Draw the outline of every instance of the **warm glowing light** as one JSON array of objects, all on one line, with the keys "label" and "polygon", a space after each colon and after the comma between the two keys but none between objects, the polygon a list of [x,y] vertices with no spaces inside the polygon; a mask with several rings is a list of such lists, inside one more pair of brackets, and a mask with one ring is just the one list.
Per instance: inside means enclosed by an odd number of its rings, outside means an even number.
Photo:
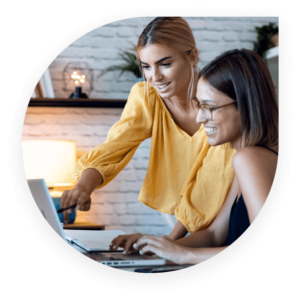
[{"label": "warm glowing light", "polygon": [[76,160],[76,144],[72,141],[50,140],[30,140],[22,142],[24,167],[27,179],[33,179],[44,178],[48,186],[67,185],[75,182],[72,177],[72,173],[74,169]]},{"label": "warm glowing light", "polygon": [[83,74],[84,75],[80,75],[80,73],[76,71],[74,71],[71,76],[71,77],[74,81],[75,85],[77,85],[80,83],[78,82],[84,83],[85,81],[86,76]]},{"label": "warm glowing light", "polygon": [[79,75],[71,75],[71,78],[75,80],[75,79],[79,79],[83,78]]}]

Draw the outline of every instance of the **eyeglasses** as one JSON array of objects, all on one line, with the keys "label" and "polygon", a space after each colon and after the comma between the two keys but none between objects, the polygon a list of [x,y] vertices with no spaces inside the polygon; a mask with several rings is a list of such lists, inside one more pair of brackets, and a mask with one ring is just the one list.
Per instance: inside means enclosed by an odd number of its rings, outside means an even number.
[{"label": "eyeglasses", "polygon": [[212,108],[205,104],[201,104],[198,100],[197,98],[192,98],[193,105],[196,111],[198,112],[201,110],[203,114],[207,120],[212,120],[212,112],[215,110],[228,106],[232,105],[236,105],[236,103],[234,102],[227,104],[221,106],[215,107]]}]

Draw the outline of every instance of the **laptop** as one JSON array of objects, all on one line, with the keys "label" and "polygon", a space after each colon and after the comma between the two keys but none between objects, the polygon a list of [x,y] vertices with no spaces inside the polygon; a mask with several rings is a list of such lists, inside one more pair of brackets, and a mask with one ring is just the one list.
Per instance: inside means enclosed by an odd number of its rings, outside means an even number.
[{"label": "laptop", "polygon": [[89,252],[94,251],[109,251],[109,245],[113,239],[119,235],[126,234],[120,230],[106,230],[102,231],[88,230],[63,230],[62,226],[60,222],[52,199],[49,193],[47,185],[43,179],[32,179],[27,181],[31,192],[36,203],[43,215],[53,229],[58,233],[60,237],[69,242],[78,246],[84,250]]},{"label": "laptop", "polygon": [[122,253],[114,253],[116,252],[108,253],[104,253],[94,252],[92,253],[82,253],[92,259],[98,262],[108,266],[117,267],[121,267],[144,266],[150,266],[152,267],[157,266],[161,266],[166,264],[166,260],[154,255],[153,256],[141,255],[137,252],[128,253],[126,256]]},{"label": "laptop", "polygon": [[49,193],[47,185],[43,179],[29,179],[28,183],[30,190],[37,205],[43,215],[53,229],[58,233],[60,237],[67,241],[72,245],[77,246],[87,252],[81,252],[85,255],[96,261],[106,265],[113,266],[157,266],[166,264],[166,260],[154,255],[153,256],[141,255],[137,252],[131,253],[127,255],[116,251],[109,251],[109,245],[113,239],[119,235],[126,234],[120,230],[103,230],[99,231],[91,230],[63,230],[62,225],[61,225],[52,199]]}]

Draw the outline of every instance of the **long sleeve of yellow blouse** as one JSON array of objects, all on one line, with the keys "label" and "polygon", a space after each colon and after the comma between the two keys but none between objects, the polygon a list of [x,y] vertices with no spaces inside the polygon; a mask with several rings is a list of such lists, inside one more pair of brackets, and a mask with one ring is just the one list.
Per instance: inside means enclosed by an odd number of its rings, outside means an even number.
[{"label": "long sleeve of yellow blouse", "polygon": [[93,168],[99,171],[103,178],[103,183],[98,188],[105,186],[129,163],[140,143],[151,136],[152,122],[151,111],[148,101],[144,101],[145,88],[137,88],[136,84],[132,89],[132,90],[126,104],[120,120],[112,126],[108,133],[106,141],[102,144],[94,148],[89,152],[80,158],[80,159],[77,163],[74,173],[75,180],[78,181],[83,171],[89,168]]},{"label": "long sleeve of yellow blouse", "polygon": [[191,233],[206,226],[215,218],[223,204],[231,185],[233,177],[233,171],[231,165],[231,160],[234,150],[224,146],[210,147],[208,143],[204,128],[202,126],[193,136],[189,135],[178,126],[156,90],[149,84],[142,82],[134,85],[132,89],[120,120],[110,130],[106,140],[103,144],[96,147],[80,159],[75,170],[75,179],[78,180],[84,170],[88,168],[95,168],[100,172],[104,180],[102,187],[108,183],[127,165],[140,143],[147,138],[152,137],[150,154],[147,173],[139,195],[139,200],[146,205],[159,211],[170,214],[176,214],[176,216]]}]

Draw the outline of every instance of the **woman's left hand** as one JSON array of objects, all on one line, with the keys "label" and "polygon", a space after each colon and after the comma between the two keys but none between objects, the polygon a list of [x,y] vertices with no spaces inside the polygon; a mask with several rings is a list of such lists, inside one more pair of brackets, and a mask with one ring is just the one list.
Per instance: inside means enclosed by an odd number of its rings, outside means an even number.
[{"label": "woman's left hand", "polygon": [[141,255],[147,252],[151,252],[162,258],[166,259],[178,264],[183,264],[188,263],[188,256],[189,250],[187,247],[176,244],[173,240],[166,236],[161,236],[145,235],[140,238],[134,246],[135,249],[140,250]]}]

